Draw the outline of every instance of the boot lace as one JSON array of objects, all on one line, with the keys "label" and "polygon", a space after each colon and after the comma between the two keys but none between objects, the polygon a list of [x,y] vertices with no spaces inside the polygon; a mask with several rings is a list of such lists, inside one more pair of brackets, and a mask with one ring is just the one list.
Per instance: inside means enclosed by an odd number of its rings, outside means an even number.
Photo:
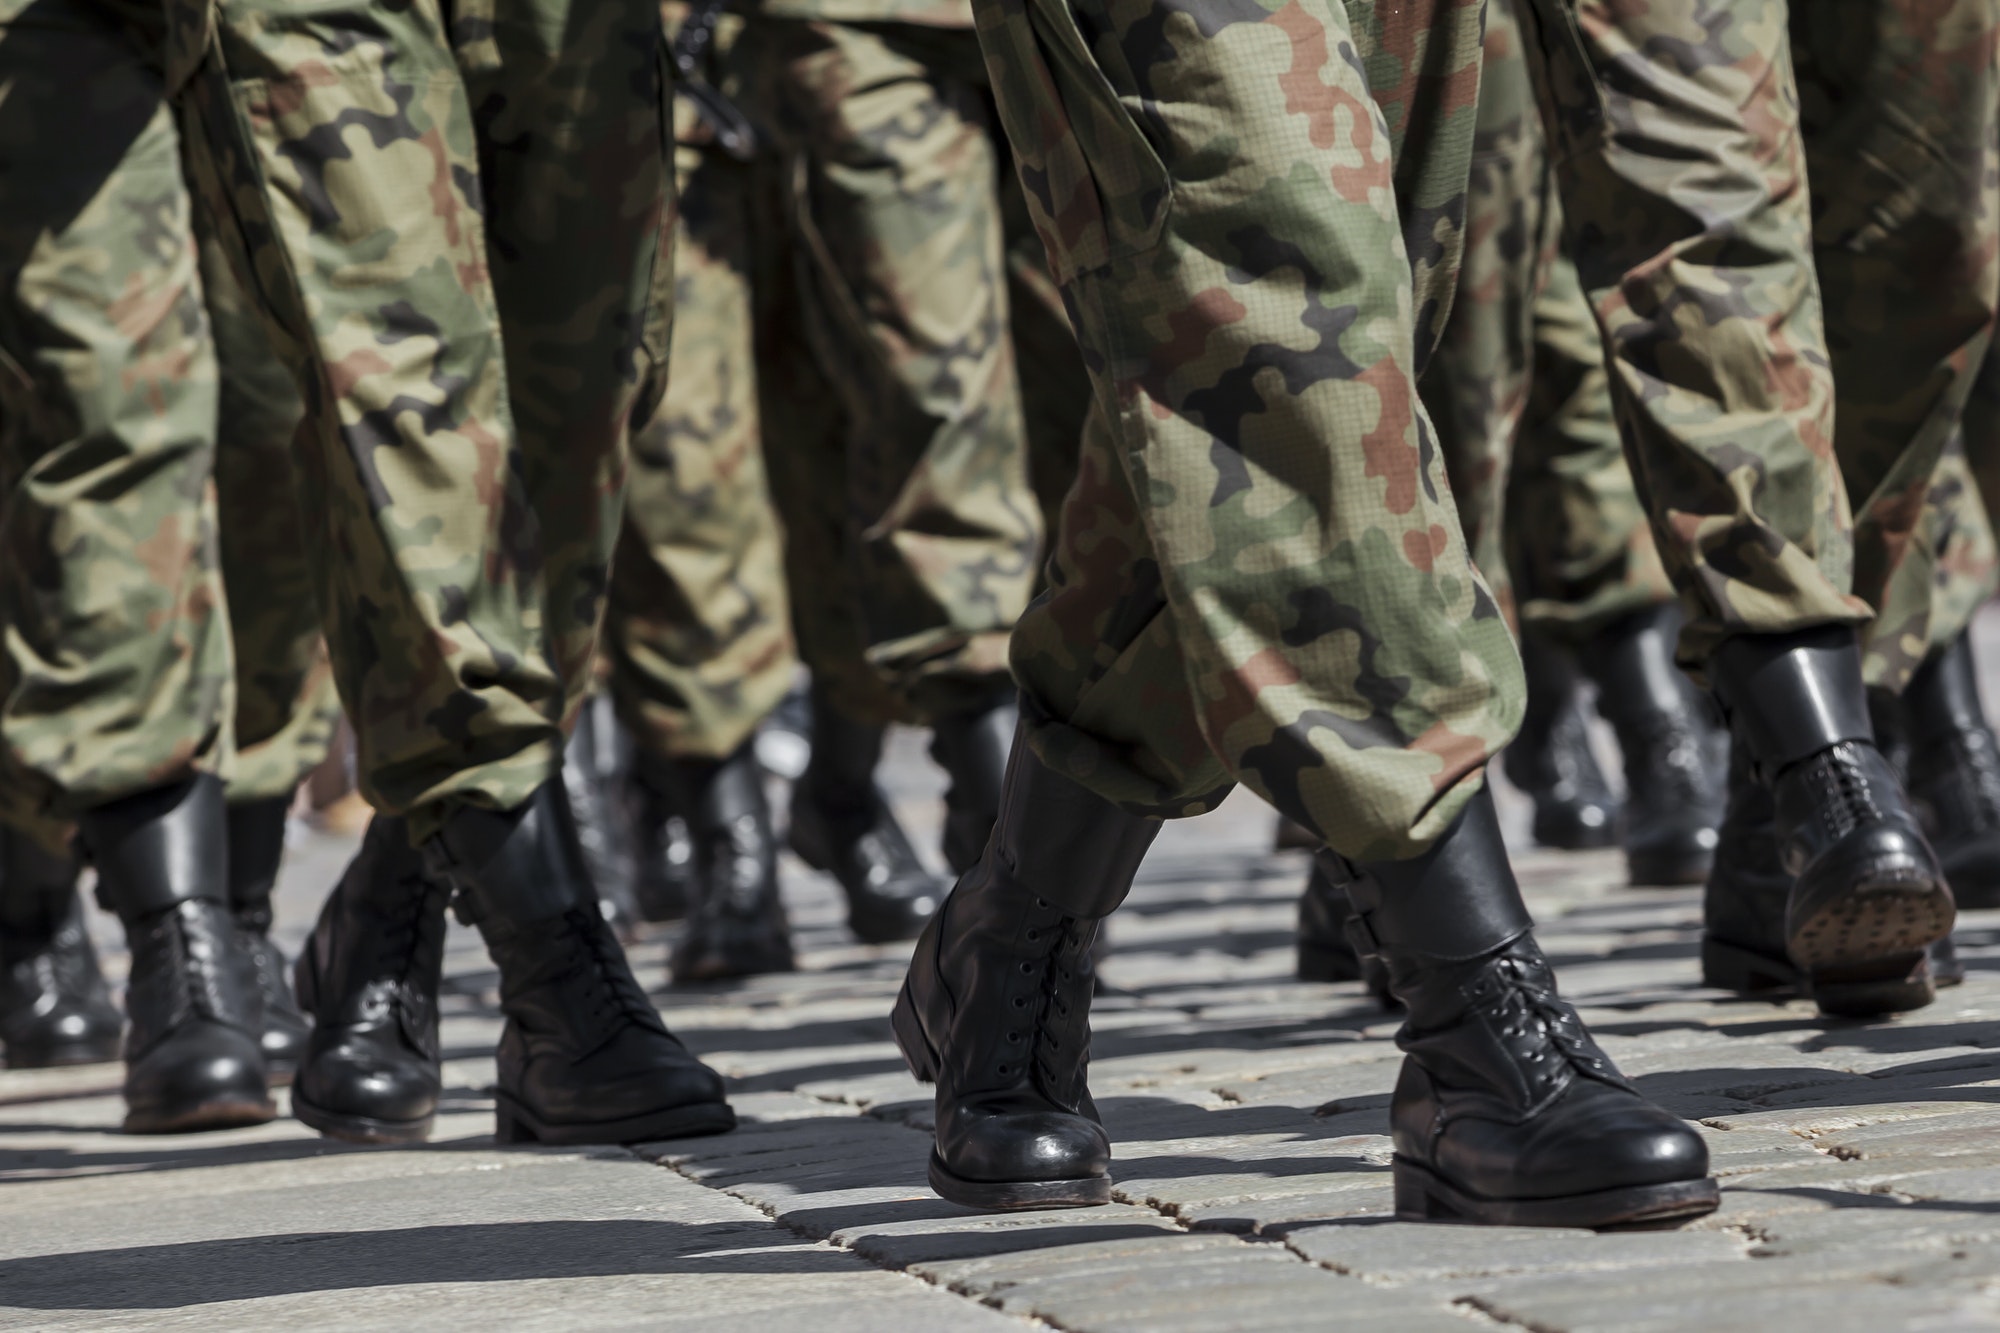
[{"label": "boot lace", "polygon": [[1589,1036],[1574,1008],[1558,994],[1553,973],[1539,952],[1516,945],[1499,955],[1466,986],[1465,997],[1494,1033],[1511,1062],[1524,1074],[1532,1103],[1538,1104],[1557,1094],[1575,1074],[1623,1088],[1630,1087],[1612,1062]]},{"label": "boot lace", "polygon": [[1821,798],[1815,803],[1829,842],[1839,840],[1864,823],[1879,821],[1885,817],[1860,747],[1853,742],[1843,742],[1807,760],[1806,780]]},{"label": "boot lace", "polygon": [[570,953],[565,975],[573,981],[582,1016],[592,1028],[607,1034],[632,1024],[665,1030],[657,1012],[639,985],[600,912],[590,907],[569,908],[562,918]]},{"label": "boot lace", "polygon": [[1092,922],[1054,912],[1047,900],[1036,898],[1036,907],[1051,915],[1024,929],[1023,939],[1037,950],[1015,965],[1021,982],[1008,996],[1008,1020],[996,1073],[1005,1081],[1027,1074],[1044,1096],[1070,1108],[1078,1102],[1088,1055],[1089,1034],[1083,1011],[1075,1002],[1078,985],[1089,985],[1091,972],[1089,953],[1095,930]]}]

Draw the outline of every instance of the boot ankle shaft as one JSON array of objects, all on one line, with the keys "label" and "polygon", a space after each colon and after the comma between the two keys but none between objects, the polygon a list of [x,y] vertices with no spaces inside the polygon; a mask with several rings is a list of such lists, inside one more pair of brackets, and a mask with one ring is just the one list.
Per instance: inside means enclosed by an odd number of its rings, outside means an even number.
[{"label": "boot ankle shaft", "polygon": [[1746,742],[1767,779],[1846,740],[1874,745],[1857,635],[1851,628],[1831,626],[1782,635],[1738,635],[1724,642],[1710,658],[1708,674],[1739,741]]},{"label": "boot ankle shaft", "polygon": [[1344,882],[1357,913],[1351,924],[1358,952],[1380,955],[1393,966],[1397,957],[1412,957],[1427,966],[1490,955],[1529,931],[1533,924],[1512,872],[1489,788],[1482,788],[1434,844],[1423,855],[1403,861],[1358,863],[1348,873],[1347,863],[1327,852],[1324,866],[1336,882]]},{"label": "boot ankle shaft", "polygon": [[1043,764],[1018,734],[1008,762],[999,816],[989,851],[1005,878],[1049,902],[1066,915],[1095,921],[1111,914],[1125,899],[1144,857],[1162,827],[1162,820],[1134,815]]},{"label": "boot ankle shaft", "polygon": [[1901,711],[1912,745],[1918,748],[1951,740],[1955,736],[1988,729],[1978,687],[1976,662],[1967,636],[1963,636],[1927,660],[1912,677],[1901,699]]}]

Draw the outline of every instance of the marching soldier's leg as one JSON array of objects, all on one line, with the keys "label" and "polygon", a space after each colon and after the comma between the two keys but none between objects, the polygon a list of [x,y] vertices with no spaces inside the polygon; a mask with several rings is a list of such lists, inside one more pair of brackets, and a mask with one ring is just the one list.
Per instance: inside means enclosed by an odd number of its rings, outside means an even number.
[{"label": "marching soldier's leg", "polygon": [[7,1068],[16,1069],[109,1062],[121,1057],[122,1019],[108,992],[86,924],[78,884],[82,866],[71,844],[69,826],[58,823],[35,835],[12,826],[0,826],[0,1053]]},{"label": "marching soldier's leg", "polygon": [[800,160],[795,216],[812,349],[847,408],[845,529],[866,663],[897,695],[904,717],[931,726],[933,755],[950,776],[944,842],[946,859],[960,869],[976,859],[992,825],[1014,717],[1005,642],[1033,587],[1041,539],[1011,339],[997,156],[983,98],[984,70],[973,34],[961,29],[825,22],[787,25],[780,96]]},{"label": "marching soldier's leg", "polygon": [[274,1116],[258,1039],[258,1008],[227,906],[223,776],[231,745],[233,667],[217,557],[213,482],[218,381],[177,137],[156,66],[132,34],[96,6],[17,2],[0,11],[0,188],[0,391],[6,394],[5,507],[0,516],[0,619],[8,628],[0,663],[2,799],[29,823],[73,819],[98,876],[100,900],[123,920],[132,957],[125,1092],[128,1132],[172,1132],[261,1122]]},{"label": "marching soldier's leg", "polygon": [[228,791],[229,889],[231,910],[255,968],[263,1012],[263,1049],[273,1076],[291,1077],[303,1055],[309,1026],[292,996],[283,956],[269,934],[273,918],[271,900],[283,857],[287,817],[299,784],[327,756],[340,713],[301,534],[303,521],[294,486],[292,444],[304,413],[294,379],[272,351],[255,310],[246,301],[232,265],[219,248],[238,241],[229,228],[203,228],[201,268],[222,379],[216,467],[221,568],[229,599],[236,677],[236,760]]},{"label": "marching soldier's leg", "polygon": [[1608,390],[1603,346],[1571,261],[1558,254],[1535,301],[1535,377],[1515,452],[1515,473],[1507,498],[1509,563],[1517,567],[1524,644],[1537,640],[1537,652],[1564,654],[1597,684],[1597,709],[1614,727],[1622,753],[1627,787],[1620,836],[1634,885],[1701,884],[1711,871],[1723,810],[1718,738],[1709,707],[1673,660],[1679,616],[1622,452]]},{"label": "marching soldier's leg", "polygon": [[605,640],[614,699],[636,746],[635,775],[648,874],[660,874],[671,816],[686,821],[693,859],[688,920],[672,958],[676,981],[704,981],[791,968],[792,952],[777,883],[775,834],[752,741],[757,727],[790,689],[796,669],[780,534],[765,483],[753,338],[752,253],[764,169],[722,153],[680,100],[679,205],[671,385],[661,405],[634,437],[628,504],[615,562]]},{"label": "marching soldier's leg", "polygon": [[[587,689],[617,521],[628,417],[654,404],[670,308],[661,229],[668,186],[658,10],[651,1],[504,0],[485,22],[444,27],[440,11],[359,0],[219,0],[215,37],[189,91],[219,158],[215,179],[253,246],[254,289],[301,380],[310,428],[299,437],[301,491],[336,681],[359,738],[362,787],[385,814],[328,904],[301,973],[316,998],[314,1052],[399,1041],[434,1069],[434,896],[410,891],[426,873],[455,885],[498,965],[507,1026],[500,1041],[496,1128],[502,1139],[574,1143],[721,1130],[734,1123],[717,1078],[665,1031],[600,913],[559,774],[565,715]],[[363,1138],[421,1137],[435,1101],[415,1081],[390,1095],[343,1078],[337,1103],[295,1096],[297,1110],[323,1131]],[[368,1000],[381,982],[402,998],[399,1016]]]},{"label": "marching soldier's leg", "polygon": [[1630,6],[1585,0],[1532,7],[1545,65],[1544,110],[1558,163],[1568,242],[1609,350],[1613,394],[1635,480],[1653,518],[1655,540],[1689,615],[1681,640],[1682,659],[1701,665],[1776,799],[1780,838],[1794,841],[1800,870],[1786,906],[1785,950],[1826,1007],[1910,1006],[1928,998],[1924,949],[1951,928],[1951,897],[1892,770],[1873,744],[1857,633],[1870,608],[1850,592],[1854,539],[1833,440],[1833,397],[1784,4],[1735,4],[1725,25],[1706,24],[1691,4]]},{"label": "marching soldier's leg", "polygon": [[[1513,593],[1502,543],[1511,530],[1502,521],[1516,436],[1534,375],[1537,298],[1556,255],[1556,219],[1550,211],[1547,154],[1512,2],[1488,4],[1477,120],[1466,200],[1465,253],[1454,302],[1434,357],[1419,386],[1437,435],[1471,557],[1511,616]],[[1523,631],[1522,654],[1528,688],[1521,732],[1502,754],[1506,773],[1535,801],[1534,834],[1539,842],[1570,847],[1609,846],[1617,837],[1617,804],[1590,749],[1578,673],[1561,649]]]},{"label": "marching soldier's leg", "polygon": [[[1084,1085],[1092,935],[1124,895],[1161,817],[1205,810],[1238,778],[1329,842],[1360,917],[1356,927],[1409,1011],[1406,1066],[1392,1105],[1399,1213],[1521,1223],[1683,1216],[1715,1206],[1699,1137],[1634,1094],[1563,1011],[1573,1044],[1493,1045],[1501,1005],[1559,1005],[1502,848],[1482,768],[1519,719],[1520,673],[1505,622],[1469,560],[1414,385],[1452,283],[1478,65],[1480,6],[1254,5],[1205,24],[1141,0],[1042,0],[980,11],[997,98],[1058,277],[1066,284],[1096,392],[1079,478],[1065,506],[1051,585],[1016,632],[1024,719],[994,840],[925,931],[893,1023],[914,1070],[939,1082],[932,1184],[958,1201],[1002,1208],[1105,1200],[1109,1149]],[[1144,132],[1127,107],[1150,109]]]}]

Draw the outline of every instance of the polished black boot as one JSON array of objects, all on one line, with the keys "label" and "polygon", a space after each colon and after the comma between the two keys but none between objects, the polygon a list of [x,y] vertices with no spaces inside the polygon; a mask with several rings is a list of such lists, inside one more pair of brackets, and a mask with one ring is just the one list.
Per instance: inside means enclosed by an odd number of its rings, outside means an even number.
[{"label": "polished black boot", "polygon": [[329,1137],[358,1142],[389,1143],[419,1141],[430,1134],[442,1086],[438,1004],[446,930],[447,887],[427,874],[402,818],[376,815],[359,850],[326,903],[294,970],[298,999],[315,1019],[291,1093],[293,1115]]},{"label": "polished black boot", "polygon": [[1619,805],[1591,749],[1588,726],[1575,667],[1564,651],[1533,630],[1521,635],[1521,653],[1527,681],[1527,706],[1520,732],[1502,752],[1501,763],[1507,778],[1534,802],[1533,837],[1541,845],[1568,850],[1608,847],[1618,842]]},{"label": "polished black boot", "polygon": [[807,770],[794,786],[789,817],[789,844],[809,867],[832,874],[848,898],[850,929],[865,943],[883,943],[915,937],[935,910],[944,888],[923,866],[875,780],[885,729],[848,719],[817,689],[813,698],[813,744]]},{"label": "polished black boot", "polygon": [[1110,1201],[1110,1145],[1086,1085],[1094,939],[1101,921],[1123,900],[1160,823],[1128,814],[1047,768],[1017,738],[1004,785],[999,822],[980,863],[962,877],[922,934],[891,1019],[897,1042],[915,1077],[935,1084],[935,1145],[928,1170],[932,1189],[950,1202],[989,1211],[1102,1204]]},{"label": "polished black boot", "polygon": [[665,798],[639,781],[635,773],[628,788],[635,867],[633,885],[636,910],[641,920],[657,923],[680,920],[686,916],[695,894],[694,847],[684,818],[667,804]]},{"label": "polished black boot", "polygon": [[505,814],[461,806],[424,846],[426,868],[457,889],[460,914],[478,928],[500,973],[502,1010],[507,1020],[497,1051],[496,1136],[500,1141],[558,1144],[620,1143],[721,1132],[736,1124],[719,1078],[671,1035],[634,977],[620,946],[600,912],[559,777],[541,786],[525,805]]},{"label": "polished black boot", "polygon": [[604,734],[615,725],[608,712],[608,701],[599,696],[586,702],[565,747],[563,761],[565,788],[593,883],[597,886],[607,916],[622,939],[631,937],[644,915],[637,899],[638,868],[629,807],[610,768],[610,744]]},{"label": "polished black boot", "polygon": [[941,850],[954,875],[966,873],[979,860],[997,817],[1007,761],[1018,718],[1015,690],[1010,683],[1002,693],[971,709],[939,717],[933,725],[930,754],[949,777]]},{"label": "polished black boot", "polygon": [[1826,1014],[1847,1017],[1874,1017],[1920,1009],[1935,1000],[1935,987],[1963,981],[1964,971],[1947,936],[1930,947],[1927,961],[1848,982],[1829,976],[1817,986],[1787,955],[1786,917],[1793,879],[1780,860],[1775,806],[1770,793],[1756,778],[1746,743],[1732,744],[1728,775],[1728,801],[1716,857],[1704,893],[1704,924],[1701,953],[1704,984],[1748,996],[1778,1000],[1794,995],[1811,997]]},{"label": "polished black boot", "polygon": [[[1639,1096],[1592,1040],[1572,1006],[1560,998],[1509,866],[1489,791],[1482,790],[1428,852],[1412,860],[1358,864],[1347,887],[1356,910],[1353,930],[1359,952],[1380,958],[1409,1017],[1396,1039],[1407,1055],[1390,1106],[1397,1216],[1406,1220],[1452,1220],[1497,1225],[1605,1228],[1675,1221],[1712,1211],[1720,1199],[1704,1142],[1694,1128]],[[1330,875],[1347,869],[1328,853]]]},{"label": "polished black boot", "polygon": [[268,1073],[274,1084],[289,1080],[302,1057],[310,1025],[296,1004],[286,978],[286,961],[269,934],[273,919],[271,900],[283,858],[285,834],[290,798],[282,797],[232,804],[228,811],[230,904],[244,950],[254,970],[264,1018],[262,1045]]},{"label": "polished black boot", "polygon": [[1370,994],[1387,1008],[1397,1004],[1388,988],[1387,974],[1379,959],[1360,957],[1349,937],[1348,924],[1354,913],[1345,888],[1329,871],[1321,858],[1316,858],[1298,906],[1297,977],[1303,981],[1333,983],[1362,980]]},{"label": "polished black boot", "polygon": [[1639,886],[1665,886],[1703,883],[1713,861],[1723,804],[1720,779],[1712,760],[1716,731],[1689,682],[1673,661],[1679,612],[1671,605],[1629,616],[1598,635],[1581,654],[1598,688],[1598,710],[1612,725],[1622,750],[1627,784],[1621,838],[1627,857],[1630,882]]},{"label": "polished black boot", "polygon": [[1901,716],[1909,744],[1908,787],[1957,904],[1967,908],[2000,907],[2000,746],[1981,706],[1975,660],[1968,632],[1929,658],[1912,677],[1901,699]]},{"label": "polished black boot", "polygon": [[1757,782],[1770,790],[1779,867],[1792,877],[1784,918],[1784,952],[1822,1007],[1845,1013],[1848,994],[1923,995],[1930,987],[1926,950],[1949,934],[1955,913],[1952,896],[1891,767],[1874,745],[1854,632],[1830,627],[1786,635],[1740,636],[1727,640],[1710,659],[1709,674]]},{"label": "polished black boot", "polygon": [[50,853],[23,833],[0,830],[0,1043],[7,1068],[18,1069],[97,1063],[119,1059],[123,1021],[109,996],[85,924],[77,884],[79,866],[74,856]]},{"label": "polished black boot", "polygon": [[685,816],[693,851],[692,902],[682,934],[672,950],[671,965],[676,982],[686,984],[791,970],[795,966],[787,921],[778,888],[775,839],[761,769],[748,742],[725,760],[672,759],[646,752],[638,756],[636,783]]},{"label": "polished black boot", "polygon": [[163,1133],[215,1129],[266,1122],[275,1116],[261,1044],[264,1025],[254,966],[244,949],[227,901],[228,824],[222,784],[208,774],[94,808],[79,819],[80,840],[97,872],[99,898],[125,925],[132,965],[125,999],[131,1029],[126,1043],[126,1132]]}]

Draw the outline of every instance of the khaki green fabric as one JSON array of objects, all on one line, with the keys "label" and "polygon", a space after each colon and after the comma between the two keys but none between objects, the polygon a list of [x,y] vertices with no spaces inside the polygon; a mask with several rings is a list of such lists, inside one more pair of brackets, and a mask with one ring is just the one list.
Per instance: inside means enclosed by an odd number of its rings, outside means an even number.
[{"label": "khaki green fabric", "polygon": [[1466,249],[1457,292],[1439,347],[1420,386],[1437,433],[1470,551],[1510,616],[1565,641],[1580,642],[1625,616],[1673,598],[1625,461],[1613,414],[1602,344],[1574,267],[1560,249],[1561,214],[1514,3],[1494,0],[1488,6],[1477,125],[1466,207]]},{"label": "khaki green fabric", "polygon": [[[1645,6],[1581,0],[1573,7],[1542,3],[1526,49],[1539,56],[1570,246],[1609,349],[1613,399],[1663,559],[1690,613],[1681,653],[1694,666],[1725,636],[1867,622],[1896,588],[1930,588],[1937,545],[1910,539],[1990,338],[1996,293],[1995,176],[1987,167],[1996,118],[1995,41],[2000,15],[1990,0],[1834,0],[1812,5],[1685,0]],[[1885,612],[1864,635],[1871,683],[1898,688],[1930,639],[1905,614]]]},{"label": "khaki green fabric", "polygon": [[1173,816],[1209,809],[1238,779],[1344,854],[1361,859],[1414,855],[1451,823],[1520,721],[1521,671],[1501,608],[1470,564],[1434,436],[1415,389],[1456,287],[1479,80],[1481,4],[1257,3],[1196,15],[1133,0],[981,0],[976,7],[998,102],[1035,223],[1072,311],[1095,391],[1077,481],[1063,509],[1049,587],[1020,622],[1012,654],[1035,750],[1050,765],[1130,809]]},{"label": "khaki green fabric", "polygon": [[615,560],[604,642],[614,702],[639,744],[657,753],[684,758],[723,758],[739,748],[791,687],[798,663],[792,634],[782,537],[766,484],[755,350],[753,265],[772,248],[771,173],[764,164],[737,162],[717,148],[686,102],[676,105],[678,209],[670,386],[659,408],[634,435],[627,506]]},{"label": "khaki green fabric", "polygon": [[[89,807],[203,770],[226,775],[232,800],[284,796],[324,757],[337,712],[300,545],[288,450],[301,413],[296,394],[233,283],[214,228],[202,226],[184,180],[180,141],[158,75],[158,34],[86,0],[0,6],[0,195],[12,205],[0,219],[0,263],[6,294],[0,324],[0,466],[7,492],[0,533],[7,555],[0,587],[8,647],[0,656],[0,816],[42,832]],[[78,116],[70,135],[46,132],[65,116]]]},{"label": "khaki green fabric", "polygon": [[[170,4],[170,48],[205,51],[182,92],[202,127],[203,183],[248,243],[251,288],[304,394],[307,424],[296,449],[305,531],[338,687],[358,737],[360,786],[377,808],[409,812],[421,837],[453,800],[511,809],[557,771],[565,717],[588,688],[618,521],[630,419],[658,402],[671,307],[664,213],[670,189],[659,12],[651,0],[491,0],[445,18],[435,7],[368,0],[218,0],[208,12]],[[188,39],[184,25],[206,19],[206,45]]]}]

